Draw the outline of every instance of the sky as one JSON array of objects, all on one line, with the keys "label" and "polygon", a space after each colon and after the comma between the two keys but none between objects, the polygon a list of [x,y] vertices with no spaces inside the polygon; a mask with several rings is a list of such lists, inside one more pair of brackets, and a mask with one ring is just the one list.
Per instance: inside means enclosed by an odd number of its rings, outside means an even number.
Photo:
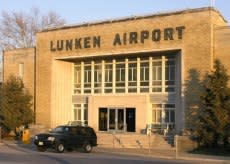
[{"label": "sky", "polygon": [[[46,13],[50,11],[54,11],[66,20],[67,24],[76,24],[86,22],[90,22],[124,17],[137,15],[153,14],[159,12],[165,12],[185,9],[192,8],[206,7],[211,5],[211,0],[0,0],[0,12],[5,11],[11,12],[12,11],[23,11],[29,13],[30,9],[35,7],[40,9],[41,13]],[[230,22],[230,0],[215,0],[215,8],[219,10],[227,21]]]}]

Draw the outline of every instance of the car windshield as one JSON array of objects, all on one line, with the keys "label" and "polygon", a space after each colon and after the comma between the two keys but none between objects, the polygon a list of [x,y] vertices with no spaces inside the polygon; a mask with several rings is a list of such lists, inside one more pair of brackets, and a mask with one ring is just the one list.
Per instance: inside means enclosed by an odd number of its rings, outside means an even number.
[{"label": "car windshield", "polygon": [[57,127],[50,132],[55,133],[61,133],[68,132],[69,131],[69,127],[59,126]]}]

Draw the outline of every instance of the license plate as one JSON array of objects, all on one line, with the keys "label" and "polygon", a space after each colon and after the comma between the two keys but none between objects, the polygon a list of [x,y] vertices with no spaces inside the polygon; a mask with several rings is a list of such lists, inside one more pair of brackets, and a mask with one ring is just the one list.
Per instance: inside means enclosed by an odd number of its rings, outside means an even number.
[{"label": "license plate", "polygon": [[38,145],[42,146],[43,144],[44,146],[43,142],[39,142]]}]

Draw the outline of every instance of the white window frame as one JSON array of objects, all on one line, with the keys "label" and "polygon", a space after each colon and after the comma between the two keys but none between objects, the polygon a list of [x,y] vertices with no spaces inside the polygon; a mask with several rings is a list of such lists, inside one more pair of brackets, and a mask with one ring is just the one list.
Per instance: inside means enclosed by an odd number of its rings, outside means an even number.
[{"label": "white window frame", "polygon": [[[73,120],[76,121],[86,124],[88,124],[88,104],[84,103],[74,103],[73,106]],[[87,112],[87,118],[85,115]]]},{"label": "white window frame", "polygon": [[[176,108],[174,103],[155,103],[157,104],[152,104],[152,124],[160,124],[175,125],[175,113]],[[161,116],[161,121],[157,121],[159,120],[157,117],[157,111],[159,112],[160,110]],[[165,120],[166,116],[165,118],[166,114],[166,110],[169,111],[169,120]],[[173,111],[174,113],[174,121],[172,120],[171,119],[171,111]],[[153,118],[153,112],[156,111],[155,118]],[[167,107],[165,106],[170,105],[175,106],[173,107]],[[154,107],[154,106],[158,106],[159,107]]]}]

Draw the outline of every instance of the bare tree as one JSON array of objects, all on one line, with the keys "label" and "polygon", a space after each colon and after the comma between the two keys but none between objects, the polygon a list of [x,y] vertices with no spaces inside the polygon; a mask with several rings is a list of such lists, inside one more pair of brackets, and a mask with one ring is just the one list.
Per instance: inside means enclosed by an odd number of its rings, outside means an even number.
[{"label": "bare tree", "polygon": [[9,12],[3,11],[0,20],[0,49],[4,50],[8,50],[12,49],[19,48],[33,47],[35,44],[35,34],[39,31],[47,27],[54,26],[59,26],[64,24],[65,20],[60,17],[57,13],[51,11],[44,15],[42,15],[42,14],[38,8],[32,8],[29,13],[21,12]]}]

